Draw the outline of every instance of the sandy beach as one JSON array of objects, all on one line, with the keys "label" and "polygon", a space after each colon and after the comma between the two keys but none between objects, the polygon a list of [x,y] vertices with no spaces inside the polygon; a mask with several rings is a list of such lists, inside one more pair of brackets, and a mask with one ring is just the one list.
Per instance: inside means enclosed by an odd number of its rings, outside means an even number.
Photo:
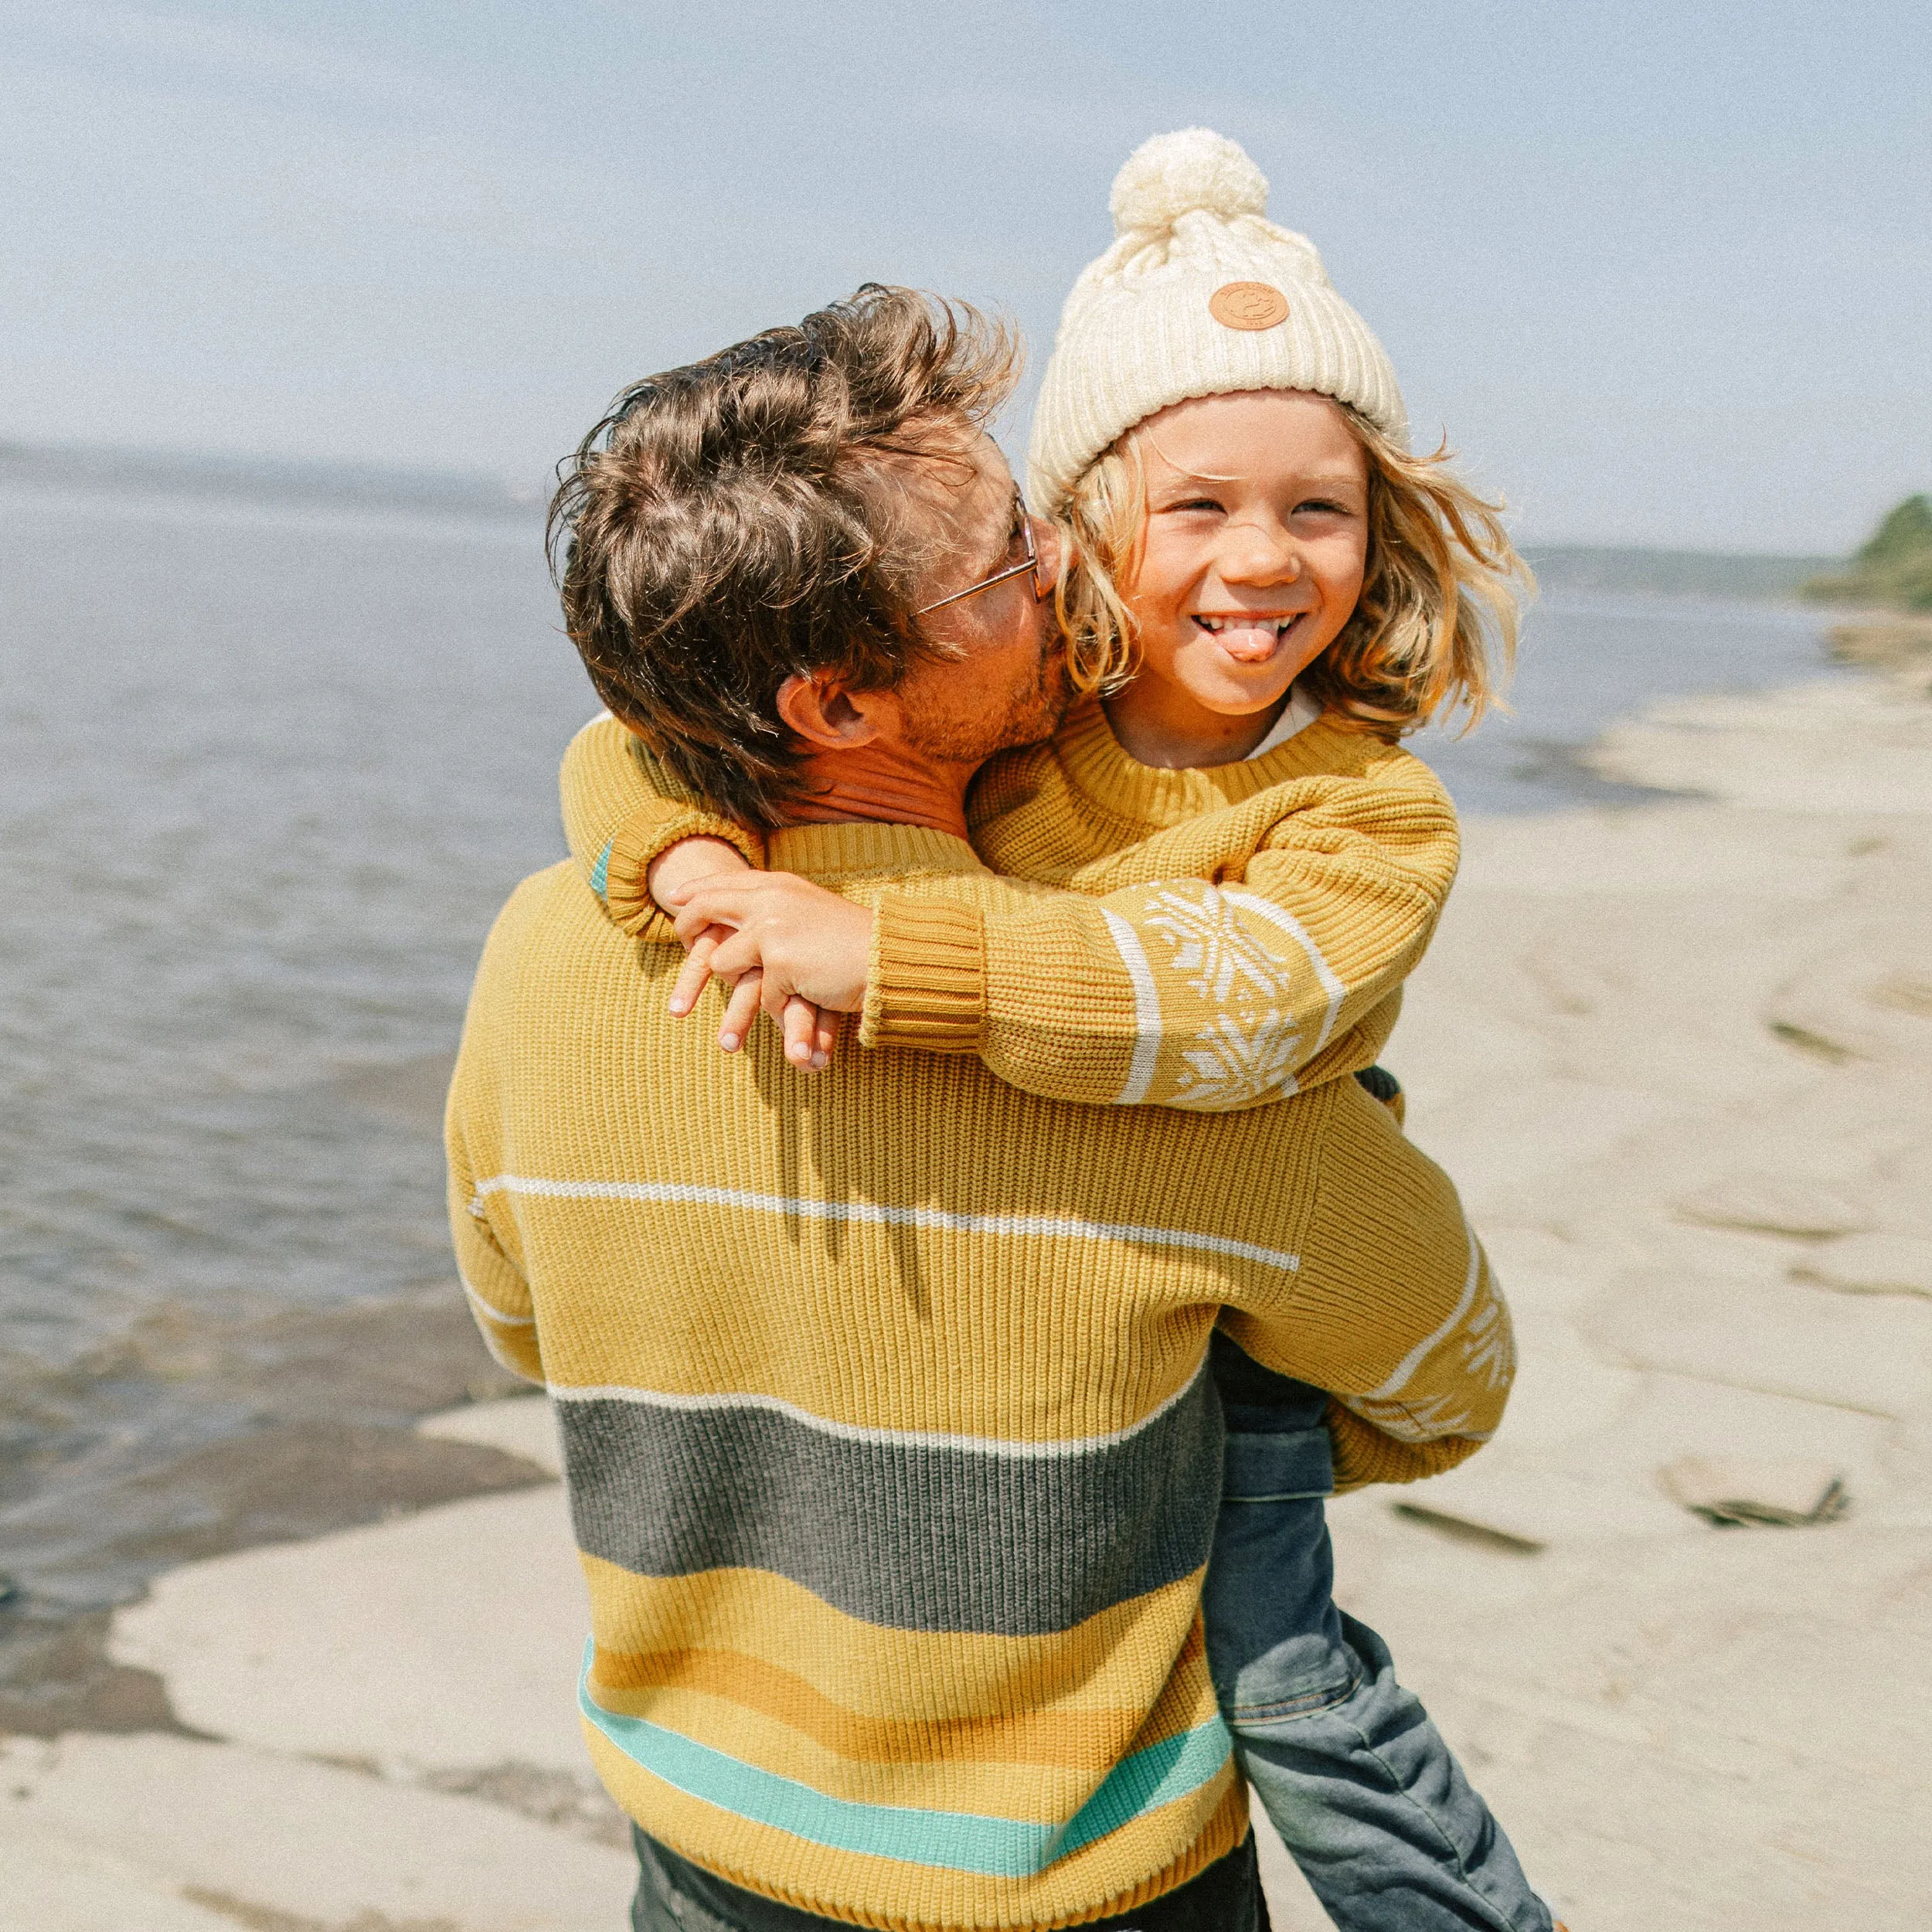
[{"label": "sandy beach", "polygon": [[[1464,872],[1387,1058],[1410,1091],[1410,1131],[1456,1176],[1515,1308],[1522,1368],[1502,1435],[1465,1468],[1425,1486],[1352,1495],[1335,1506],[1342,1601],[1379,1629],[1510,1830],[1533,1879],[1576,1932],[1835,1932],[1923,1922],[1932,1903],[1932,690],[1913,668],[1762,696],[1679,702],[1611,732],[1590,755],[1602,777],[1653,791],[1651,802],[1470,821]],[[590,1779],[570,1701],[585,1617],[543,1400],[473,1402],[421,1425],[429,1438],[516,1459],[529,1484],[175,1568],[113,1621],[109,1655],[152,1689],[148,1727],[0,1736],[1,1932],[587,1932],[623,1925],[633,1869],[618,1821]],[[1277,1854],[1270,1869],[1277,1927],[1311,1932],[1325,1921]],[[1805,1515],[1815,1523],[1718,1526],[1709,1515]]]}]

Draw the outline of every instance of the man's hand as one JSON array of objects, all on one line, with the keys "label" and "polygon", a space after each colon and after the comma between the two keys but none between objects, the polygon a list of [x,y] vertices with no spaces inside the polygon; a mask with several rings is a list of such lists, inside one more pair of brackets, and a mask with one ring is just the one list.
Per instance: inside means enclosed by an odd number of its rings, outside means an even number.
[{"label": "man's hand", "polygon": [[670,998],[673,1012],[689,1012],[706,979],[714,975],[734,982],[718,1039],[724,1050],[736,1050],[760,1008],[781,1026],[787,1060],[815,1070],[825,1065],[836,1038],[836,1013],[859,1010],[865,998],[874,915],[797,875],[747,870],[705,879],[684,890],[675,928],[691,954]]},{"label": "man's hand", "polygon": [[[676,921],[691,893],[702,882],[736,874],[756,877],[740,851],[726,841],[704,835],[682,839],[659,854],[646,871],[646,889],[663,912]],[[822,1070],[837,1043],[840,1022],[835,1015],[822,1013],[812,1002],[794,995],[787,998],[777,1014],[787,1059],[807,1070]],[[723,925],[706,927],[691,940],[681,924],[679,933],[692,955],[675,985],[669,1003],[672,1013],[681,1017],[689,1012],[715,969],[711,962],[719,944],[732,937],[732,928]],[[755,968],[735,979],[733,993],[719,1044],[735,1050],[760,1004],[762,976]]]}]

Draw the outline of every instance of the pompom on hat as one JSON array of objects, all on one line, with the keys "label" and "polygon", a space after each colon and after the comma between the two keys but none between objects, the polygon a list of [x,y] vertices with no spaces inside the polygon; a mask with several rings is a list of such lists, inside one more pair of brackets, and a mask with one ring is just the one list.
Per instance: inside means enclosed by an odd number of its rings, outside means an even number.
[{"label": "pompom on hat", "polygon": [[1155,136],[1132,154],[1115,177],[1110,202],[1117,239],[1081,274],[1066,301],[1035,413],[1029,452],[1029,495],[1039,510],[1056,510],[1085,469],[1128,428],[1164,407],[1191,397],[1255,389],[1308,389],[1352,404],[1397,442],[1406,439],[1406,416],[1393,369],[1379,341],[1332,286],[1311,242],[1266,219],[1267,179],[1240,145],[1204,128]]}]

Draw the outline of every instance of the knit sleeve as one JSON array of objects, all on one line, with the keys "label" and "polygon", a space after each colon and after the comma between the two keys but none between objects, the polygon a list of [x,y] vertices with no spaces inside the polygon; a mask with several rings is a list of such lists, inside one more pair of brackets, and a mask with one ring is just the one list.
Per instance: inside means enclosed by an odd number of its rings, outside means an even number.
[{"label": "knit sleeve", "polygon": [[688,837],[706,836],[728,842],[755,868],[764,865],[764,842],[757,834],[703,808],[620,722],[607,712],[579,731],[566,752],[560,778],[563,821],[573,858],[615,921],[627,931],[647,940],[675,943],[675,934],[650,896],[645,883],[650,866],[662,852]]},{"label": "knit sleeve", "polygon": [[454,1162],[451,1167],[451,1225],[459,1276],[472,1316],[492,1357],[510,1372],[542,1385],[546,1380],[528,1282],[503,1247],[490,1223],[488,1209],[475,1196],[473,1182],[463,1199]]},{"label": "knit sleeve", "polygon": [[[1459,846],[1453,808],[1431,779],[1403,787],[1357,783],[1331,787],[1319,804],[1257,823],[1254,846],[1217,864],[1218,879],[1177,876],[1091,897],[1073,891],[1043,893],[1017,908],[986,910],[973,936],[929,929],[911,889],[889,889],[879,898],[879,934],[861,1040],[945,1050],[971,1046],[992,1072],[1021,1089],[1056,1100],[1227,1111],[1266,1103],[1371,1064],[1398,1013],[1400,985],[1426,949],[1455,872]],[[930,1024],[930,985],[949,971],[957,985],[954,1027],[936,1032]],[[962,961],[969,961],[972,984],[959,981]]]},{"label": "knit sleeve", "polygon": [[492,1357],[513,1373],[542,1384],[546,1379],[532,1300],[509,1211],[511,1197],[494,1184],[502,1174],[502,1126],[493,1073],[500,1063],[495,1049],[509,992],[509,956],[530,901],[526,883],[501,914],[486,945],[472,995],[444,1117],[448,1213],[458,1275],[473,1318]]},{"label": "knit sleeve", "polygon": [[1513,1379],[1515,1359],[1510,1316],[1483,1249],[1468,1226],[1453,1185],[1443,1171],[1406,1139],[1385,1108],[1349,1080],[1330,1087],[1311,1209],[1304,1227],[1293,1290],[1279,1308],[1230,1310],[1223,1320],[1231,1337],[1260,1364],[1327,1390],[1338,1489],[1432,1476],[1463,1461],[1496,1431]]}]

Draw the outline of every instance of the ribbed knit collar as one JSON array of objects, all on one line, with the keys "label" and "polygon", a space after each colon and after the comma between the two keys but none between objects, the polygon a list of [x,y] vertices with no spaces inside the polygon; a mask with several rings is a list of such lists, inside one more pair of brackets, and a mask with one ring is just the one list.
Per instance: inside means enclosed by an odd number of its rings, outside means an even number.
[{"label": "ribbed knit collar", "polygon": [[1166,769],[1141,764],[1122,748],[1099,704],[1081,707],[1063,726],[1051,747],[1073,790],[1104,812],[1152,827],[1171,826],[1249,799],[1265,790],[1332,765],[1339,728],[1324,716],[1260,757],[1209,767]]},{"label": "ribbed knit collar", "polygon": [[771,869],[793,872],[821,880],[879,876],[937,876],[982,872],[985,868],[968,842],[951,835],[923,828],[878,821],[807,825],[781,829],[768,835],[767,862]]}]

